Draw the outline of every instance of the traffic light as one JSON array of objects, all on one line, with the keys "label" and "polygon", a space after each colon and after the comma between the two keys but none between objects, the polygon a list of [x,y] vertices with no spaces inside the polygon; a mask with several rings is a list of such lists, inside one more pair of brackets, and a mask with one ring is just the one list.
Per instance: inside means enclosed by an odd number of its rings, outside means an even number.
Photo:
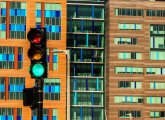
[{"label": "traffic light", "polygon": [[36,108],[37,108],[37,104],[38,98],[37,88],[33,87],[34,88],[25,88],[23,91],[23,105],[26,106],[30,106],[32,110]]},{"label": "traffic light", "polygon": [[29,57],[31,61],[31,65],[29,71],[32,79],[33,78],[47,78],[47,69],[46,52],[46,47],[47,49],[46,43],[47,39],[46,41],[46,29],[44,28],[31,28],[27,35],[27,37],[30,42],[30,49],[28,51],[28,57]]}]

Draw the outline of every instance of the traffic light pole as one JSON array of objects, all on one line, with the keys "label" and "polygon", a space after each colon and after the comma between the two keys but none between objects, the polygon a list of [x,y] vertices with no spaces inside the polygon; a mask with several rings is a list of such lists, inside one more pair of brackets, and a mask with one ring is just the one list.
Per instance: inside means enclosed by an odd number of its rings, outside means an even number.
[{"label": "traffic light pole", "polygon": [[37,120],[43,120],[43,78],[38,79],[40,78],[36,79],[37,89],[37,94],[38,92],[37,96],[38,94],[37,98],[38,96],[37,103],[38,104],[37,111]]}]

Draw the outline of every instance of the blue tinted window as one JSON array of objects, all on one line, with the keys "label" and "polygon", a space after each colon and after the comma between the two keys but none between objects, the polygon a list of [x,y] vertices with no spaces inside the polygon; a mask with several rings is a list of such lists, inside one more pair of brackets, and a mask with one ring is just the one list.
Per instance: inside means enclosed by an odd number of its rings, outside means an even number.
[{"label": "blue tinted window", "polygon": [[2,54],[2,60],[5,61],[7,60],[7,54]]},{"label": "blue tinted window", "polygon": [[15,16],[15,9],[10,9],[10,16]]},{"label": "blue tinted window", "polygon": [[26,26],[23,24],[21,24],[20,27],[20,31],[26,31]]},{"label": "blue tinted window", "polygon": [[45,17],[51,17],[51,11],[49,10],[45,10]]},{"label": "blue tinted window", "polygon": [[61,17],[61,12],[60,11],[56,11],[56,17]]},{"label": "blue tinted window", "polygon": [[22,61],[22,55],[18,55],[18,61]]},{"label": "blue tinted window", "polygon": [[46,31],[48,32],[52,31],[51,30],[50,31],[51,27],[47,25],[44,27],[46,27]]},{"label": "blue tinted window", "polygon": [[58,62],[58,55],[53,55],[53,62]]},{"label": "blue tinted window", "polygon": [[39,17],[41,17],[41,10],[37,10],[36,12],[36,16]]},{"label": "blue tinted window", "polygon": [[6,24],[0,24],[0,30],[5,31],[6,29]]},{"label": "blue tinted window", "polygon": [[21,10],[19,9],[14,10],[16,11],[16,15],[19,16],[21,15]]},{"label": "blue tinted window", "polygon": [[21,14],[19,15],[23,16],[26,16],[26,10],[25,9],[21,9]]},{"label": "blue tinted window", "polygon": [[51,17],[55,17],[56,15],[56,11],[51,11]]},{"label": "blue tinted window", "polygon": [[57,118],[58,117],[54,116],[53,115],[52,120],[57,120]]},{"label": "blue tinted window", "polygon": [[8,57],[9,62],[10,61],[14,61],[14,54],[9,54]]},{"label": "blue tinted window", "polygon": [[6,16],[6,9],[2,8],[4,9],[1,9],[1,14],[2,16]]},{"label": "blue tinted window", "polygon": [[15,31],[15,24],[10,24],[10,29],[11,31]]},{"label": "blue tinted window", "polygon": [[55,86],[55,92],[58,93],[60,92],[60,86]]},{"label": "blue tinted window", "polygon": [[0,84],[0,92],[5,92],[5,86],[2,84]]},{"label": "blue tinted window", "polygon": [[44,92],[49,92],[49,86],[46,86],[45,84],[44,88]]}]

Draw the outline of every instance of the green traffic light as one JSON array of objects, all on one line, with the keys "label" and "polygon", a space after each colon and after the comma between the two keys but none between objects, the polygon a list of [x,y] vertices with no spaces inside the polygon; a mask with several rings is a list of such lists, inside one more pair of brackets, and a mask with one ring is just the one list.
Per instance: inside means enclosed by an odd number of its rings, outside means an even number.
[{"label": "green traffic light", "polygon": [[34,64],[32,67],[32,72],[35,77],[41,77],[44,73],[45,70],[42,64]]}]

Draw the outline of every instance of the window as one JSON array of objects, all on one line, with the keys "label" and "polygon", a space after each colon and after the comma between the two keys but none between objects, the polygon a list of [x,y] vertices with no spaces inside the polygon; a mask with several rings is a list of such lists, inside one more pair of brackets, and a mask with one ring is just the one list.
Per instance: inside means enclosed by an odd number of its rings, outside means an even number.
[{"label": "window", "polygon": [[86,107],[71,107],[71,120],[93,120],[91,119],[98,120],[103,120],[104,118],[103,108],[93,107],[92,108]]},{"label": "window", "polygon": [[75,92],[71,93],[71,104],[74,105],[85,105],[89,106],[94,105],[98,105],[102,106],[103,104],[103,94],[99,93],[93,93],[95,92],[88,93],[84,93]]},{"label": "window", "polygon": [[143,74],[143,68],[133,67],[115,67],[115,73],[118,74]]},{"label": "window", "polygon": [[147,102],[145,103],[150,104],[165,104],[165,97],[159,97],[161,96],[157,97],[149,96],[151,97],[146,97]]},{"label": "window", "polygon": [[[156,25],[152,24],[150,26],[150,30],[151,36],[154,36],[155,38],[155,35],[159,34],[162,35],[160,34],[165,34],[165,25],[158,25],[160,24]],[[157,36],[160,37],[162,36]],[[159,37],[159,39],[160,39],[160,38]]]},{"label": "window", "polygon": [[151,111],[150,114],[150,118],[164,118],[165,116],[165,111]]},{"label": "window", "polygon": [[118,55],[118,59],[123,59],[127,60],[128,59],[132,59],[141,60],[142,58],[142,53],[138,53],[132,52],[129,53],[125,52],[119,52]]},{"label": "window", "polygon": [[131,114],[134,119],[135,118],[140,118],[141,116],[141,111],[136,111],[124,110],[120,110],[119,113],[119,117],[122,118],[129,118],[128,114],[132,113]]},{"label": "window", "polygon": [[6,37],[6,2],[0,2],[0,12],[1,10],[0,15],[0,38],[5,39]]},{"label": "window", "polygon": [[0,99],[5,99],[5,77],[0,77]]},{"label": "window", "polygon": [[[47,48],[47,54],[48,68],[50,70],[58,70],[58,51],[57,53],[55,52],[52,54],[48,54],[50,53],[50,49],[53,51],[57,51],[59,50],[55,48],[51,49],[53,48]],[[50,66],[50,63],[52,63],[52,66]],[[52,59],[50,59],[51,56]],[[52,61],[51,62],[51,60],[52,60]],[[51,67],[53,68],[50,68]]]},{"label": "window", "polygon": [[[22,53],[23,55],[23,48],[21,47],[16,48],[7,46],[0,46],[0,69],[14,69],[14,62],[18,62],[17,70],[18,69],[22,69],[23,60],[22,55],[23,57]],[[14,49],[18,49],[18,56],[15,56],[14,53]],[[13,58],[17,57],[18,59],[18,61],[14,61],[15,59]]]},{"label": "window", "polygon": [[72,85],[71,90],[77,91],[75,90],[82,91],[103,91],[103,79],[99,78],[85,78],[87,79],[79,78],[73,78],[75,79],[71,79],[71,87]]},{"label": "window", "polygon": [[54,78],[50,79],[44,79],[44,89],[43,87],[44,91],[44,99],[47,100],[60,100],[60,94],[61,88],[60,83],[60,79]]},{"label": "window", "polygon": [[147,10],[147,12],[146,16],[151,17],[165,17],[165,10]]},{"label": "window", "polygon": [[119,23],[118,26],[119,30],[142,30],[142,24],[135,24],[123,23]]},{"label": "window", "polygon": [[9,77],[9,99],[12,100],[19,100],[23,98],[22,94],[23,96],[23,90],[25,87],[25,78],[21,78]]},{"label": "window", "polygon": [[150,89],[163,89],[161,90],[165,89],[165,83],[163,82],[151,82],[150,85]]},{"label": "window", "polygon": [[[53,109],[48,108],[50,109],[48,109],[44,108],[43,111],[43,120],[49,120],[51,117],[51,120],[58,120],[58,110],[53,108]],[[32,120],[37,120],[37,109],[36,109],[32,111]],[[49,112],[53,113],[52,114],[52,116],[50,116]]]},{"label": "window", "polygon": [[115,15],[118,16],[122,15],[123,16],[143,16],[143,10],[141,9],[128,9],[120,8],[116,8],[115,11]]},{"label": "window", "polygon": [[[49,3],[45,3],[45,7],[44,14],[45,19],[44,24],[46,28],[47,34],[47,38],[51,40],[60,40],[61,38],[61,15],[62,17],[61,12],[61,5],[59,4]],[[41,27],[41,13],[42,15],[41,11],[42,13],[41,7],[41,3],[36,3],[36,27],[39,28]]]},{"label": "window", "polygon": [[135,45],[137,44],[137,38],[114,38],[114,43],[117,44],[122,44]]},{"label": "window", "polygon": [[160,75],[164,75],[165,73],[165,68],[146,68],[146,74],[151,74]]},{"label": "window", "polygon": [[137,96],[115,96],[114,99],[114,103],[143,103],[143,97]]},{"label": "window", "polygon": [[[0,119],[3,120],[14,120],[12,119],[17,118],[17,120],[22,120],[22,109],[20,108],[0,108]],[[16,109],[16,115],[13,110]]]},{"label": "window", "polygon": [[161,51],[151,51],[150,54],[150,59],[153,60],[165,60],[165,52]]},{"label": "window", "polygon": [[164,49],[165,47],[165,37],[161,36],[151,36],[150,39],[150,48],[155,48]]},{"label": "window", "polygon": [[26,37],[26,3],[22,2],[10,2],[10,38],[15,39],[25,39]]},{"label": "window", "polygon": [[142,87],[142,82],[126,81],[119,81],[118,86],[118,88],[123,88],[136,89],[141,89]]}]

